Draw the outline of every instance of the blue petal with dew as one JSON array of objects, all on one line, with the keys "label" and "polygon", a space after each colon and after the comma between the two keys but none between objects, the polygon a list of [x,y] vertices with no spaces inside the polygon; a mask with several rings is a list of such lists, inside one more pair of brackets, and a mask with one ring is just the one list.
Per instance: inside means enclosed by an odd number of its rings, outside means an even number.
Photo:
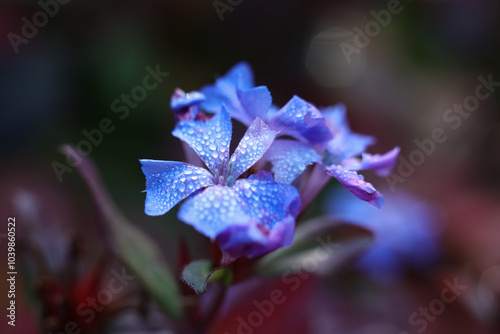
[{"label": "blue petal with dew", "polygon": [[276,223],[284,219],[288,216],[296,217],[300,210],[300,197],[295,187],[288,185],[275,182],[269,172],[262,171],[257,174],[252,175],[247,179],[238,180],[234,186],[235,191],[239,194],[241,198],[244,198],[247,205],[247,213],[252,217],[268,228],[272,229]]},{"label": "blue petal with dew", "polygon": [[363,176],[359,174],[354,171],[347,170],[337,165],[326,167],[327,173],[331,176],[336,178],[344,187],[354,195],[359,198],[373,205],[378,208],[382,206],[384,201],[383,196],[374,188],[372,184],[365,181],[364,180]]},{"label": "blue petal with dew", "polygon": [[178,213],[178,218],[188,224],[192,226],[201,233],[214,240],[217,235],[230,226],[247,225],[251,219],[246,211],[245,204],[234,189],[225,186],[217,185],[207,189],[187,200],[181,207]]},{"label": "blue petal with dew", "polygon": [[294,96],[285,106],[276,112],[273,111],[268,120],[269,124],[274,130],[281,131],[281,134],[289,135],[298,139],[309,142],[313,144],[317,143],[321,143],[332,138],[332,135],[321,112],[311,104],[296,96]]},{"label": "blue petal with dew", "polygon": [[186,142],[198,155],[214,175],[217,175],[226,161],[227,163],[229,156],[229,149],[232,132],[232,127],[230,118],[226,110],[223,107],[220,112],[213,116],[210,120],[205,122],[199,121],[183,121],[179,122],[172,133],[176,137]]},{"label": "blue petal with dew", "polygon": [[206,169],[194,166],[181,162],[150,160],[140,160],[142,166],[142,170],[146,177],[146,192],[145,213],[151,216],[156,216],[164,214],[179,202],[197,190],[215,183],[213,177]]},{"label": "blue petal with dew", "polygon": [[224,253],[234,258],[241,256],[254,257],[266,253],[279,247],[287,246],[292,242],[295,220],[300,210],[300,197],[297,190],[291,186],[274,182],[271,174],[267,172],[261,172],[246,179],[238,180],[233,187],[217,185],[206,189],[186,201],[181,207],[178,213],[179,219],[192,226],[200,232],[213,240],[216,239]]},{"label": "blue petal with dew", "polygon": [[274,141],[266,154],[266,159],[272,163],[272,171],[276,182],[290,184],[296,178],[311,164],[320,161],[321,157],[312,146],[304,143],[291,140],[279,139]]},{"label": "blue petal with dew", "polygon": [[243,173],[256,163],[264,154],[271,145],[276,135],[276,132],[270,129],[265,122],[258,118],[257,117],[247,130],[231,157],[230,162],[230,167],[229,167],[232,178],[235,180]]}]

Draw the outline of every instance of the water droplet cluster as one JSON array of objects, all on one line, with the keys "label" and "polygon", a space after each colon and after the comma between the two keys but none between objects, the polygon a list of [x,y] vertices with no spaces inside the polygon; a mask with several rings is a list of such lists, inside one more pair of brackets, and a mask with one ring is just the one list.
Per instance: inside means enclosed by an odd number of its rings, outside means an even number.
[{"label": "water droplet cluster", "polygon": [[199,121],[185,121],[179,122],[172,134],[185,142],[191,146],[214,175],[219,174],[221,167],[229,157],[229,148],[232,132],[231,122],[228,113],[223,109],[210,120],[205,122]]},{"label": "water droplet cluster", "polygon": [[180,219],[196,228],[199,231],[211,238],[215,238],[218,234],[230,226],[247,224],[250,218],[244,210],[245,204],[233,188],[220,185],[214,185],[185,202],[179,211],[178,215]]},{"label": "water droplet cluster", "polygon": [[314,143],[319,143],[332,138],[332,135],[320,111],[312,105],[304,100],[296,96],[294,96],[288,103],[271,117],[268,121],[272,129],[281,131],[282,134],[286,134],[294,137],[300,140],[305,140]]},{"label": "water droplet cluster", "polygon": [[273,165],[272,170],[276,182],[289,184],[305,170],[308,165],[320,161],[320,157],[313,147],[304,143],[291,140],[275,140],[269,149],[266,154],[266,159],[272,162]]},{"label": "water droplet cluster", "polygon": [[298,213],[295,206],[299,200],[299,196],[297,190],[293,187],[288,185],[276,183],[272,179],[268,180],[261,180],[257,178],[250,178],[237,181],[234,188],[239,197],[244,199],[245,205],[245,210],[249,216],[253,218],[268,229],[272,229],[276,224],[284,219],[289,215],[296,216]]},{"label": "water droplet cluster", "polygon": [[143,165],[142,169],[146,177],[146,184],[147,194],[145,208],[146,213],[153,216],[164,214],[179,202],[197,190],[210,185],[214,183],[213,176],[206,169],[179,162],[147,160],[141,160]]},{"label": "water droplet cluster", "polygon": [[377,206],[382,204],[383,199],[382,197],[373,186],[372,184],[365,181],[363,176],[354,171],[347,170],[338,165],[334,165],[327,168],[327,173],[331,176],[335,177],[344,187],[356,196],[361,199],[373,204]]},{"label": "water droplet cluster", "polygon": [[270,129],[261,119],[257,118],[247,130],[235,151],[231,157],[230,161],[234,166],[233,173],[232,171],[233,180],[237,179],[240,175],[256,163],[262,156],[273,142],[276,132]]}]

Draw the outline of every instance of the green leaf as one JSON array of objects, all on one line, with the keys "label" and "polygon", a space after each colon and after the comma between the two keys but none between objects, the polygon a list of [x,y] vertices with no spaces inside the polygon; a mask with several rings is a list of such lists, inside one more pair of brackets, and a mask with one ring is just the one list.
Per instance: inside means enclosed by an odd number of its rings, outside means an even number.
[{"label": "green leaf", "polygon": [[183,270],[181,277],[183,281],[193,289],[196,293],[200,294],[205,292],[208,281],[221,281],[224,285],[229,286],[232,280],[232,272],[225,267],[219,267],[213,268],[212,262],[208,260],[196,260],[187,265]]},{"label": "green leaf", "polygon": [[347,223],[338,221],[328,217],[322,217],[304,223],[297,228],[295,235],[294,242],[290,247],[277,250],[265,256],[258,261],[256,265],[255,270],[259,275],[266,276],[280,275],[288,271],[301,269],[307,271],[311,271],[318,275],[325,276],[329,275],[366,249],[373,242],[373,236],[371,232],[361,227]]},{"label": "green leaf", "polygon": [[210,282],[211,281],[218,281],[222,283],[227,287],[231,285],[233,278],[233,274],[231,270],[227,268],[222,267],[218,267],[213,270],[209,277]]},{"label": "green leaf", "polygon": [[150,295],[167,314],[175,318],[180,318],[182,314],[179,289],[176,280],[166,265],[157,246],[152,239],[126,219],[114,203],[103,185],[97,170],[91,160],[78,154],[73,147],[66,145],[61,150],[74,161],[80,161],[77,169],[92,193],[99,216],[97,220],[102,231],[106,244],[116,257],[124,263],[141,281],[144,287]]},{"label": "green leaf", "polygon": [[205,291],[207,282],[213,266],[210,260],[198,260],[190,263],[184,268],[181,276],[183,281],[187,284],[198,293],[204,293]]}]

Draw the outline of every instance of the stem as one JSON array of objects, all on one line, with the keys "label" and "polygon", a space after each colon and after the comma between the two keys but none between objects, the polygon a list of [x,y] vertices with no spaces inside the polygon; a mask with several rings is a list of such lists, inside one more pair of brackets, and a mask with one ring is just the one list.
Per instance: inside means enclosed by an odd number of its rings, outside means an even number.
[{"label": "stem", "polygon": [[326,174],[324,166],[322,164],[316,163],[313,168],[312,172],[307,180],[300,191],[302,203],[302,212],[306,209],[312,201],[330,180],[330,176]]},{"label": "stem", "polygon": [[191,329],[191,333],[197,334],[201,334],[206,333],[209,326],[216,318],[220,309],[223,304],[227,291],[227,287],[224,283],[214,282],[211,286],[211,295],[205,297],[210,298],[205,306],[204,304],[203,310],[199,299],[198,302],[198,312],[201,319],[192,323]]}]

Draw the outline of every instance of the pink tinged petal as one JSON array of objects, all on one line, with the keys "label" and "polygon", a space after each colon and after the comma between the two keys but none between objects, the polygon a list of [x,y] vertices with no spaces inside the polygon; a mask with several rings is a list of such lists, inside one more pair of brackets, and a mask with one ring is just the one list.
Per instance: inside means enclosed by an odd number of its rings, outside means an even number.
[{"label": "pink tinged petal", "polygon": [[229,182],[228,185],[232,184],[238,177],[256,163],[264,154],[271,145],[276,135],[275,131],[271,130],[267,124],[259,118],[256,118],[247,130],[231,157],[229,167],[229,173],[232,178],[232,182]]},{"label": "pink tinged petal", "polygon": [[214,175],[218,175],[229,157],[229,149],[232,132],[232,127],[230,118],[224,107],[220,112],[213,116],[210,120],[205,122],[199,121],[182,121],[178,123],[172,134],[187,143],[198,155]]},{"label": "pink tinged petal", "polygon": [[266,154],[266,159],[272,163],[272,171],[276,182],[289,184],[294,180],[311,164],[320,161],[321,157],[312,146],[298,141],[279,139],[274,141]]},{"label": "pink tinged petal", "polygon": [[397,158],[400,151],[400,147],[395,147],[395,148],[382,155],[376,154],[377,155],[372,155],[365,153],[362,154],[362,164],[361,169],[367,169],[373,170],[377,175],[381,177],[386,177],[391,173],[397,162]]},{"label": "pink tinged petal", "polygon": [[180,201],[199,189],[214,184],[213,176],[210,172],[203,168],[194,166],[180,162],[167,161],[147,160],[140,160],[142,166],[142,170],[146,177],[146,192],[145,213],[151,216],[156,216],[165,214]]},{"label": "pink tinged petal", "polygon": [[378,154],[372,155],[367,153],[363,153],[361,159],[351,159],[344,162],[342,164],[343,167],[350,170],[373,170],[377,175],[381,177],[385,177],[389,175],[396,164],[398,155],[400,151],[400,147],[396,147],[382,155]]},{"label": "pink tinged petal", "polygon": [[373,185],[365,181],[364,180],[363,176],[358,174],[354,171],[346,170],[341,167],[342,166],[335,165],[333,166],[327,167],[327,172],[330,176],[334,177],[349,191],[354,195],[359,198],[379,208],[383,205],[383,197],[373,186]]}]

